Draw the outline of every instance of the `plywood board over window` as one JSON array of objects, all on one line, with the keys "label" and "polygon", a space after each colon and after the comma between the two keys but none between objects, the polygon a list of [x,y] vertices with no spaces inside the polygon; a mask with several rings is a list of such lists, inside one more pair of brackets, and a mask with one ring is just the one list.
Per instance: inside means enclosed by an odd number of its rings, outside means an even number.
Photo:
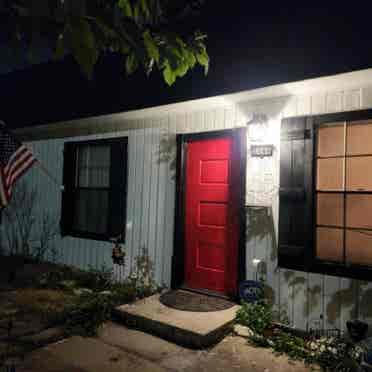
[{"label": "plywood board over window", "polygon": [[345,243],[346,249],[346,262],[355,264],[366,265],[371,265],[372,261],[372,231],[364,231],[346,230],[346,239]]},{"label": "plywood board over window", "polygon": [[367,122],[359,123],[354,123],[352,122],[348,124],[347,129],[347,146],[346,155],[350,156],[355,155],[363,155],[372,154],[372,120]]},{"label": "plywood board over window", "polygon": [[343,229],[330,228],[318,227],[316,235],[316,254],[319,259],[327,261],[334,261],[338,262],[343,261]]},{"label": "plywood board over window", "polygon": [[372,191],[372,156],[359,156],[357,157],[348,157],[346,161],[346,187],[347,191]]},{"label": "plywood board over window", "polygon": [[317,224],[320,225],[332,226],[343,227],[344,223],[344,194],[340,193],[333,194],[327,193],[317,193]]},{"label": "plywood board over window", "polygon": [[372,194],[348,194],[346,197],[346,227],[353,228],[372,229]]},{"label": "plywood board over window", "polygon": [[322,191],[344,191],[344,157],[341,158],[336,158],[318,159],[317,176],[317,190]]},{"label": "plywood board over window", "polygon": [[345,150],[345,130],[343,122],[342,124],[329,125],[319,128],[318,133],[318,142],[317,151],[318,157],[325,157],[344,156]]}]

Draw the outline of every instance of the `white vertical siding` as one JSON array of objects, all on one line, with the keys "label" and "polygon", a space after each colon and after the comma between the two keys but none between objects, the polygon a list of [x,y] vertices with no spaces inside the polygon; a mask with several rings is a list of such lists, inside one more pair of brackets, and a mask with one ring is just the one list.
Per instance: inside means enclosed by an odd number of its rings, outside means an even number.
[{"label": "white vertical siding", "polygon": [[[141,248],[146,247],[155,265],[155,277],[159,284],[170,285],[174,226],[176,134],[226,129],[245,125],[253,113],[267,113],[275,147],[274,156],[267,159],[252,158],[247,153],[247,204],[264,204],[271,207],[268,222],[272,224],[273,236],[248,235],[246,249],[246,278],[255,279],[256,272],[251,260],[258,258],[265,262],[268,291],[278,309],[286,312],[292,324],[300,328],[344,328],[346,320],[357,315],[362,319],[372,321],[372,284],[324,275],[284,270],[277,267],[276,241],[278,224],[279,145],[280,118],[350,110],[372,107],[372,87],[356,88],[345,90],[341,88],[332,91],[289,96],[267,100],[229,104],[206,110],[185,112],[174,114],[168,113],[154,118],[133,120],[128,125],[129,130],[122,130],[126,123],[119,123],[114,132],[72,138],[77,140],[128,136],[128,177],[127,222],[125,247],[126,255],[126,270],[115,268],[115,276],[120,280],[130,273]],[[110,243],[68,237],[54,240],[59,253],[59,262],[84,268],[90,266],[99,267],[103,265],[112,267]],[[26,176],[27,182],[39,191],[37,214],[39,218],[44,211],[52,213],[56,219],[60,219],[61,191],[35,166]],[[30,142],[31,146],[40,160],[62,184],[63,146],[70,138]],[[252,142],[248,135],[248,148]]]}]

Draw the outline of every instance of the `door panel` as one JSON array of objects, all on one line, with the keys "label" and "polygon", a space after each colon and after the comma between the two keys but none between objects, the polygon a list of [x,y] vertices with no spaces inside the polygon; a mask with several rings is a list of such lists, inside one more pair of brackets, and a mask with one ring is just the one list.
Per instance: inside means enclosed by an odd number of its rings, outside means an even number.
[{"label": "door panel", "polygon": [[234,142],[231,136],[189,142],[187,146],[186,161],[185,227],[185,245],[186,249],[185,270],[185,286],[196,289],[204,289],[227,294],[236,294],[239,221],[239,201],[234,190],[238,187],[240,163],[234,147]]}]

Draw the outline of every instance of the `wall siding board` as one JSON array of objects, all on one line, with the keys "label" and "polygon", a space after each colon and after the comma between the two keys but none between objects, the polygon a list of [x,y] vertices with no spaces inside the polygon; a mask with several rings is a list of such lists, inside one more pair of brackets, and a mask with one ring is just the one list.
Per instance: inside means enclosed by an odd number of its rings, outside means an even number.
[{"label": "wall siding board", "polygon": [[127,208],[127,215],[126,238],[125,248],[126,256],[126,263],[130,263],[125,266],[125,271],[123,274],[124,276],[128,276],[130,272],[132,259],[133,259],[134,233],[133,223],[135,214],[135,198],[134,196],[136,192],[136,153],[137,145],[136,141],[137,139],[136,135],[134,131],[130,131],[128,141],[128,185]]},{"label": "wall siding board", "polygon": [[308,273],[307,276],[307,285],[306,308],[304,309],[306,312],[306,324],[308,329],[320,329],[324,324],[323,320],[324,318],[323,302],[324,296],[324,276],[319,274]]},{"label": "wall siding board", "polygon": [[163,254],[164,248],[165,221],[166,211],[166,189],[167,179],[168,153],[164,154],[165,151],[169,151],[168,144],[169,146],[169,122],[167,118],[162,120],[159,133],[160,136],[157,148],[157,161],[159,166],[158,173],[157,203],[157,214],[155,234],[156,255],[155,270],[155,276],[158,283],[162,283],[165,263]]},{"label": "wall siding board", "polygon": [[142,121],[140,124],[140,129],[136,133],[136,165],[135,194],[131,196],[135,201],[135,213],[133,221],[133,231],[134,235],[130,268],[132,269],[134,266],[136,257],[139,254],[141,242],[140,243],[141,235],[141,219],[143,208],[143,181],[144,159],[145,137],[145,133],[144,124]]},{"label": "wall siding board", "polygon": [[168,130],[169,132],[168,139],[174,152],[171,156],[166,168],[166,183],[165,214],[164,219],[165,223],[164,230],[163,270],[162,277],[162,283],[168,286],[170,285],[170,281],[172,269],[173,243],[174,232],[175,200],[175,191],[176,187],[175,180],[175,161],[176,139],[176,131],[179,127],[181,125],[185,123],[186,115],[174,117],[168,117]]},{"label": "wall siding board", "polygon": [[152,138],[151,145],[151,179],[149,197],[149,210],[148,217],[149,223],[148,242],[148,246],[149,254],[155,266],[154,271],[156,280],[159,281],[159,274],[160,270],[157,268],[157,264],[162,264],[157,261],[156,233],[158,228],[157,224],[158,216],[158,198],[159,176],[159,154],[160,132],[160,123],[156,122],[153,128]]}]

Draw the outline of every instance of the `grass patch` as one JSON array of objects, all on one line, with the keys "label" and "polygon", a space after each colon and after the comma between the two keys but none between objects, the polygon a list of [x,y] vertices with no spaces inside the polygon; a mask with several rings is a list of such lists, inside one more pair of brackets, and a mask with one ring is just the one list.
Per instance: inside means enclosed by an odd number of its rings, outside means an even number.
[{"label": "grass patch", "polygon": [[73,303],[74,296],[61,290],[43,289],[25,288],[27,289],[20,289],[11,293],[10,298],[14,305],[20,309],[24,312],[28,312],[40,314],[47,314],[50,312],[60,312],[64,310],[69,304]]}]

